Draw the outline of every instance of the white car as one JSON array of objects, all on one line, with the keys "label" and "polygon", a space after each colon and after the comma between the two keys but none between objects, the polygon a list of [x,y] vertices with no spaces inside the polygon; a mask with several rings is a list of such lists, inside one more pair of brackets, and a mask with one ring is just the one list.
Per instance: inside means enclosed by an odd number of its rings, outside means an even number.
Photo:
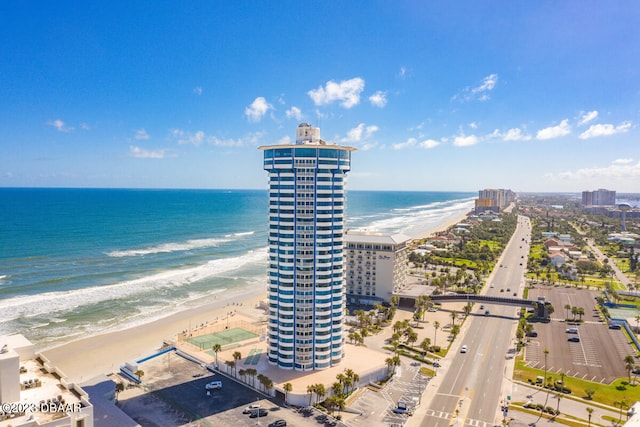
[{"label": "white car", "polygon": [[462,345],[461,349],[460,350],[461,353],[466,353],[468,349],[467,345]]},{"label": "white car", "polygon": [[242,413],[245,414],[249,414],[256,410],[260,408],[260,405],[256,404],[254,404],[247,406],[243,411]]},{"label": "white car", "polygon": [[222,387],[222,381],[213,381],[205,385],[205,389],[208,390],[221,389]]}]

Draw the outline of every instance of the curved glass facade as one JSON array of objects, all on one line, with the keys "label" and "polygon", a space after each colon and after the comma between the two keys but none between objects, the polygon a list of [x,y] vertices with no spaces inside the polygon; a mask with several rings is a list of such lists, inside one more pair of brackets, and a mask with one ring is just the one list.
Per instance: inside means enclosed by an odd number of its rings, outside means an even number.
[{"label": "curved glass facade", "polygon": [[270,363],[286,369],[309,370],[328,368],[340,362],[344,355],[343,325],[345,298],[343,251],[346,195],[346,174],[350,169],[350,158],[353,148],[327,144],[319,138],[319,129],[304,123],[297,127],[296,144],[260,147],[264,152],[264,168],[269,174],[269,265],[268,272],[269,284],[268,359]]}]

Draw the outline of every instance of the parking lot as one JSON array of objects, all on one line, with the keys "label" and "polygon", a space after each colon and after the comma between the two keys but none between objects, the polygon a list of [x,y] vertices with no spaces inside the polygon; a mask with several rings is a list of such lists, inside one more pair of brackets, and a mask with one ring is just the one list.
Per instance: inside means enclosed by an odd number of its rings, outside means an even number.
[{"label": "parking lot", "polygon": [[[598,314],[595,298],[599,292],[569,287],[541,287],[529,290],[529,299],[536,299],[542,295],[552,304],[555,310],[550,323],[533,323],[538,336],[534,338],[530,338],[525,351],[525,358],[529,365],[544,370],[544,350],[548,349],[547,362],[549,372],[560,373],[588,380],[606,383],[627,375],[623,360],[626,355],[636,355],[622,330],[611,330]],[[584,308],[583,322],[579,324],[566,323],[567,313],[563,306],[567,305]],[[576,334],[567,333],[566,330],[573,328],[578,329]],[[572,338],[579,338],[578,342],[568,341]],[[574,317],[569,310],[568,319]]]},{"label": "parking lot", "polygon": [[[287,426],[313,427],[330,426],[340,427],[340,423],[333,424],[331,418],[316,410],[309,412],[298,412],[288,408],[245,386],[217,373],[213,373],[198,365],[171,352],[142,364],[141,368],[144,372],[144,390],[137,388],[127,389],[119,395],[119,406],[131,417],[145,427],[166,427],[178,425],[193,426],[254,426],[259,424],[264,427],[277,420],[282,419],[287,421]],[[241,412],[250,405],[257,405],[267,410],[266,415],[257,419]],[[207,391],[204,386],[213,381],[222,381],[222,388]]]}]

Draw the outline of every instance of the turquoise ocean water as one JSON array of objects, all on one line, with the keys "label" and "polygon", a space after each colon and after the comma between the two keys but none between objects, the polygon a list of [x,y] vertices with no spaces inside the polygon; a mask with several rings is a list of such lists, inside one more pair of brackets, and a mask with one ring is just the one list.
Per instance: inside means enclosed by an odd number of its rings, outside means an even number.
[{"label": "turquoise ocean water", "polygon": [[[262,190],[170,190],[82,189],[18,189],[0,188],[0,334],[22,333],[42,348],[88,335],[143,323],[207,301],[218,292],[237,287],[260,284],[266,284],[267,210],[267,192]],[[413,235],[472,209],[475,193],[443,192],[385,192],[349,191],[347,205],[347,228]]]}]

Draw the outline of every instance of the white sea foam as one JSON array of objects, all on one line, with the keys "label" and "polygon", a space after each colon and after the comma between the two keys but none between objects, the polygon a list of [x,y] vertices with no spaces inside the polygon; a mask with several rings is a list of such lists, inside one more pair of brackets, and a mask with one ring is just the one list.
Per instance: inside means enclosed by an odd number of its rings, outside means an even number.
[{"label": "white sea foam", "polygon": [[134,298],[142,294],[161,291],[185,286],[204,279],[222,275],[249,264],[266,263],[266,247],[237,257],[216,259],[195,267],[177,270],[171,270],[140,278],[110,285],[96,286],[70,291],[47,292],[34,295],[27,295],[10,298],[0,301],[0,323],[20,318],[44,315],[50,316],[54,313],[64,312],[76,308],[100,303],[104,301],[128,298]]},{"label": "white sea foam", "polygon": [[216,247],[220,244],[230,242],[233,235],[229,235],[224,238],[218,238],[198,239],[188,240],[184,242],[180,242],[166,243],[145,248],[106,252],[106,255],[113,257],[120,257],[141,256],[160,253],[166,253],[191,250],[212,247]]},{"label": "white sea foam", "polygon": [[469,211],[473,206],[473,198],[443,202],[436,202],[426,205],[412,207],[404,209],[394,209],[394,211],[401,211],[401,213],[371,222],[365,227],[360,227],[368,231],[392,233],[403,233],[409,235],[414,235],[419,232],[426,230],[456,215]]}]

